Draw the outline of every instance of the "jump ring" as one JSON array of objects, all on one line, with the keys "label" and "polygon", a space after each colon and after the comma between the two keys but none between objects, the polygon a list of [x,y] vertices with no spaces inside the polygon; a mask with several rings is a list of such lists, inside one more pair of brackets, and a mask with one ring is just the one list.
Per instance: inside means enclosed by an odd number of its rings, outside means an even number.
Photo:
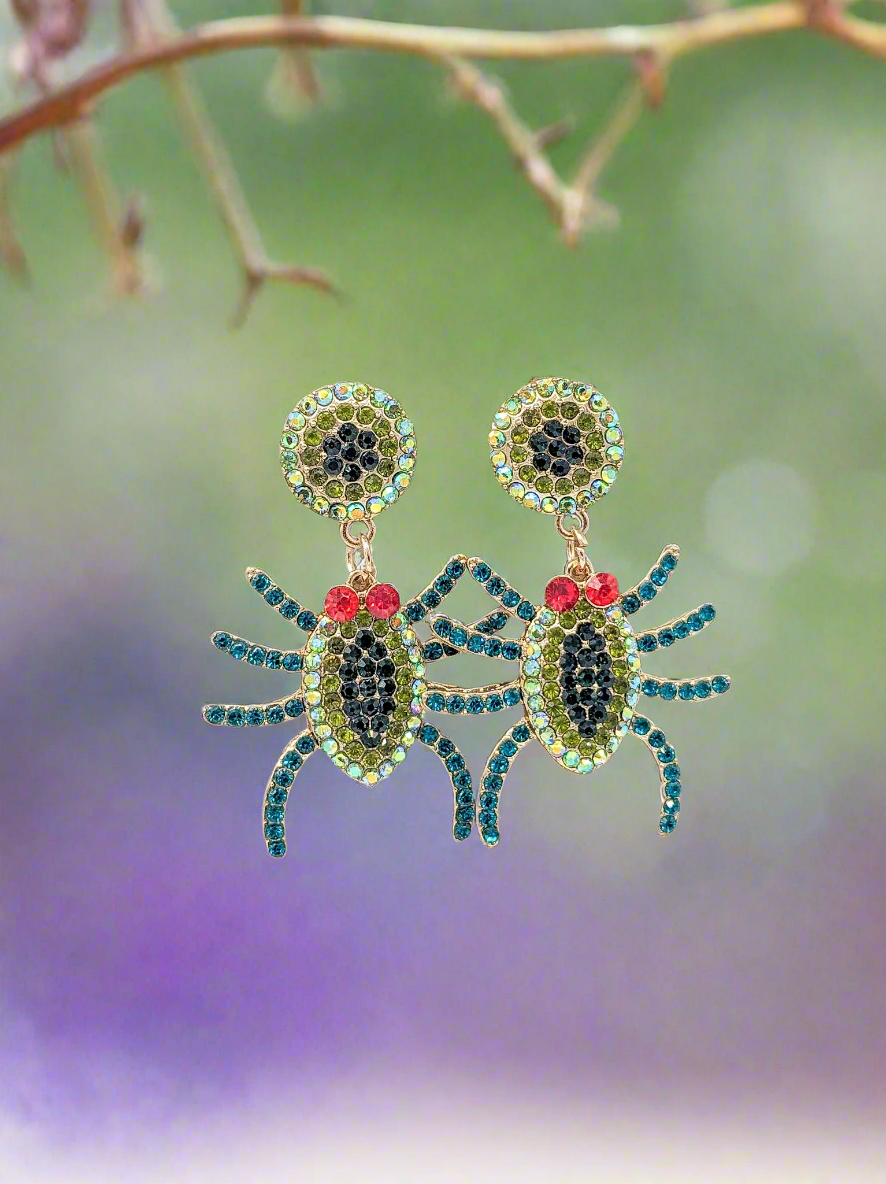
[{"label": "jump ring", "polygon": [[[353,520],[345,520],[341,526],[341,535],[348,546],[353,547],[361,546],[361,539],[365,539],[367,543],[371,542],[375,534],[375,521],[371,518]],[[354,534],[354,528],[361,525],[366,529]]]},{"label": "jump ring", "polygon": [[[588,531],[590,520],[587,511],[583,509],[578,509],[571,513],[558,514],[555,520],[556,528],[563,538],[570,540],[579,534],[583,535]],[[577,519],[578,526],[566,526],[566,519]],[[586,540],[579,545],[586,545]]]}]

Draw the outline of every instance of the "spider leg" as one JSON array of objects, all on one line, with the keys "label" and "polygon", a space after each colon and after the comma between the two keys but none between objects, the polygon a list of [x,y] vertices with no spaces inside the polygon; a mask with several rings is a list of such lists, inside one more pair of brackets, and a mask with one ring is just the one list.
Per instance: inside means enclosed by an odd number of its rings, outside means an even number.
[{"label": "spider leg", "polygon": [[659,697],[666,701],[678,699],[682,701],[705,700],[721,695],[730,689],[731,681],[728,676],[722,675],[709,676],[677,682],[653,676],[644,675],[640,687],[643,694],[649,698]]},{"label": "spider leg", "polygon": [[524,622],[532,621],[539,609],[513,588],[486,563],[479,556],[468,559],[467,564],[473,578],[484,586],[488,594],[502,605],[503,609],[512,616]]},{"label": "spider leg", "polygon": [[468,689],[441,683],[429,683],[423,697],[423,702],[429,710],[454,714],[466,713],[474,715],[486,712],[495,712],[521,704],[522,698],[518,679],[473,689]]},{"label": "spider leg", "polygon": [[443,762],[452,783],[454,795],[453,834],[454,840],[461,841],[469,836],[475,812],[475,803],[471,775],[461,754],[452,740],[444,735],[436,728],[430,725],[424,725],[418,733],[419,740],[438,755]]},{"label": "spider leg", "polygon": [[266,704],[246,705],[235,704],[231,705],[213,704],[204,706],[202,713],[206,722],[218,726],[258,726],[281,723],[289,719],[296,719],[304,713],[305,708],[303,700],[297,696],[288,696]]},{"label": "spider leg", "polygon": [[648,572],[646,577],[631,589],[621,595],[619,602],[626,615],[636,613],[657,595],[658,589],[664,586],[670,575],[676,567],[680,557],[680,549],[676,544],[668,546],[662,551],[657,564]]},{"label": "spider leg", "polygon": [[[483,647],[485,640],[505,627],[508,621],[508,614],[503,611],[494,611],[470,625],[465,625],[455,619],[434,615],[429,621],[433,629],[436,620],[449,620],[454,627],[462,629],[471,634],[477,632],[483,635],[479,649],[474,645],[473,650],[469,645],[468,652],[486,652]],[[432,639],[423,645],[423,661],[435,661],[447,656],[453,656],[461,651],[448,641],[442,642]],[[500,656],[494,652],[487,656]],[[514,656],[519,656],[519,652]]]},{"label": "spider leg", "polygon": [[317,624],[317,618],[315,614],[302,606],[271,580],[267,573],[251,567],[246,569],[246,577],[253,589],[261,595],[265,602],[278,611],[287,621],[292,621],[305,632],[311,632]]},{"label": "spider leg", "polygon": [[505,732],[488,759],[482,778],[477,805],[477,824],[485,846],[495,846],[500,838],[498,815],[499,797],[506,775],[517,754],[533,737],[525,715],[523,720]]},{"label": "spider leg", "polygon": [[[521,652],[520,642],[511,640],[503,640],[476,626],[467,626],[452,618],[442,615],[433,615],[427,621],[432,630],[442,641],[442,649],[450,654],[461,652],[473,653],[506,660],[519,660]],[[508,620],[505,612],[491,614],[477,623],[484,625],[493,617],[492,625],[498,625],[498,616]],[[431,641],[428,645],[436,644]]]},{"label": "spider leg", "polygon": [[632,730],[646,745],[658,764],[661,798],[661,811],[659,823],[660,833],[666,835],[672,833],[676,826],[680,807],[681,784],[680,779],[680,768],[676,761],[675,749],[668,743],[664,733],[643,716],[635,715],[632,721]]},{"label": "spider leg", "polygon": [[266,789],[263,806],[263,830],[269,854],[274,857],[282,857],[286,852],[285,829],[285,804],[297,773],[307,759],[316,749],[316,743],[310,733],[305,731],[291,740],[283,751],[271,775]]},{"label": "spider leg", "polygon": [[211,639],[214,646],[236,660],[245,661],[254,666],[262,666],[268,669],[282,669],[288,672],[295,672],[301,670],[303,662],[303,653],[299,650],[289,650],[281,651],[252,642],[223,631],[214,632]]},{"label": "spider leg", "polygon": [[508,615],[504,610],[496,610],[479,619],[467,628],[474,629],[485,635],[489,636],[501,631],[507,623]]},{"label": "spider leg", "polygon": [[691,612],[667,622],[655,630],[637,635],[637,647],[643,653],[653,652],[660,647],[666,648],[678,641],[685,639],[699,632],[715,619],[716,613],[714,606],[708,603],[699,606]]},{"label": "spider leg", "polygon": [[407,619],[413,623],[423,619],[429,610],[438,607],[442,600],[453,591],[458,581],[465,574],[467,559],[462,555],[454,555],[430,585],[403,606],[403,611]]}]

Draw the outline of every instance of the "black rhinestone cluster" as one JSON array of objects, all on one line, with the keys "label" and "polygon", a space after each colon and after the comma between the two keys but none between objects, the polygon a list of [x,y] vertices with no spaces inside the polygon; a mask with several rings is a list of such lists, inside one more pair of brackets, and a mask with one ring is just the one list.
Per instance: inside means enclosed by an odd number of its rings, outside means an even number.
[{"label": "black rhinestone cluster", "polygon": [[340,477],[346,482],[357,482],[367,473],[377,468],[379,462],[378,441],[375,431],[368,428],[362,428],[351,422],[344,422],[338,427],[337,431],[326,435],[321,446],[324,453],[323,468],[329,477]]},{"label": "black rhinestone cluster", "polygon": [[531,463],[538,472],[550,472],[553,477],[567,477],[573,468],[582,464],[584,460],[584,450],[581,445],[581,432],[576,426],[569,424],[565,425],[559,420],[551,419],[544,422],[539,430],[530,435],[528,443],[532,452]]},{"label": "black rhinestone cluster", "polygon": [[614,674],[603,634],[588,621],[582,621],[574,632],[564,638],[562,647],[560,683],[564,708],[583,740],[594,737],[599,727],[606,719],[613,696]]},{"label": "black rhinestone cluster", "polygon": [[395,711],[396,668],[386,645],[368,629],[360,629],[351,644],[344,649],[340,669],[342,708],[350,727],[367,750],[379,747]]}]

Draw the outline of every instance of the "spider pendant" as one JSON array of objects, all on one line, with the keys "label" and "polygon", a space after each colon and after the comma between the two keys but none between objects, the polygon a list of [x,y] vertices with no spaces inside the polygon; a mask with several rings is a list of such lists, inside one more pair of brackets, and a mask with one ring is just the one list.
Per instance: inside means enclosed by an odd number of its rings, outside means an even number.
[{"label": "spider pendant", "polygon": [[[477,826],[485,845],[495,846],[500,839],[499,805],[504,779],[519,751],[535,737],[564,769],[586,775],[607,762],[629,732],[641,739],[656,760],[660,783],[660,834],[673,833],[681,804],[681,772],[674,749],[661,729],[635,710],[641,696],[686,702],[704,701],[727,692],[731,681],[723,675],[678,681],[643,675],[640,654],[665,648],[702,630],[716,615],[709,603],[652,631],[636,634],[629,619],[655,598],[679,562],[679,547],[669,545],[643,581],[621,595],[614,575],[594,572],[586,562],[547,583],[544,606],[528,601],[478,557],[466,561],[471,574],[502,608],[473,627],[437,613],[428,622],[450,654],[453,650],[520,660],[518,678],[471,691],[441,684],[428,684],[423,702],[432,710],[470,713],[521,704],[524,718],[504,733],[487,762],[477,796]],[[526,625],[519,642],[504,642],[488,636],[503,627],[508,614]]]},{"label": "spider pendant", "polygon": [[[331,588],[319,617],[303,607],[261,571],[250,567],[245,574],[252,588],[287,620],[309,635],[302,648],[280,651],[219,631],[212,636],[214,646],[237,660],[268,669],[302,674],[301,692],[259,705],[210,705],[203,708],[203,718],[212,725],[236,727],[269,725],[304,718],[307,727],[287,744],[273,770],[264,795],[262,824],[269,854],[278,858],[286,853],[285,810],[297,774],[312,754],[321,750],[352,779],[370,786],[387,778],[404,761],[417,738],[443,761],[454,791],[453,837],[461,841],[469,836],[476,808],[471,776],[455,744],[436,729],[422,726],[425,691],[425,648],[411,626],[452,591],[466,569],[466,557],[454,555],[430,586],[401,608],[399,595],[391,585],[375,583],[358,591],[346,584]],[[447,644],[446,654],[457,652]]]}]

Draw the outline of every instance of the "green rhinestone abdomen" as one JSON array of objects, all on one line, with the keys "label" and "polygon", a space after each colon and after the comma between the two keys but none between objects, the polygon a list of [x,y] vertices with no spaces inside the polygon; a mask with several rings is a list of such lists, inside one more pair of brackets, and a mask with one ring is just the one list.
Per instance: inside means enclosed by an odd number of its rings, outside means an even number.
[{"label": "green rhinestone abdomen", "polygon": [[538,739],[564,768],[585,774],[609,759],[628,732],[639,694],[640,666],[633,631],[620,608],[595,609],[584,598],[571,610],[560,613],[543,609],[526,632],[521,663],[521,683],[530,724]]},{"label": "green rhinestone abdomen", "polygon": [[404,615],[399,613],[389,620],[377,620],[364,610],[351,621],[338,623],[322,615],[309,641],[303,682],[308,724],[323,751],[352,778],[370,785],[389,776],[406,755],[421,724],[422,694],[426,688],[420,646]]}]

